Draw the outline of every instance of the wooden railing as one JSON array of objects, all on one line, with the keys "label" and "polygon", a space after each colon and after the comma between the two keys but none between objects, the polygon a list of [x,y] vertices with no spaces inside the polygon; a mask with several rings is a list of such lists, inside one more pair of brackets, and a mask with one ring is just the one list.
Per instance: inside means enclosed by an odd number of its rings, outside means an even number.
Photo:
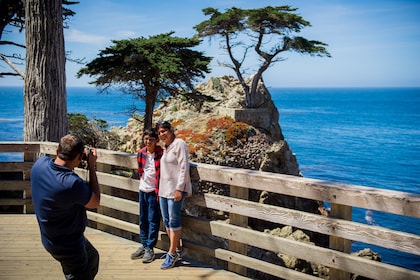
[{"label": "wooden railing", "polygon": [[[187,200],[187,204],[206,209],[213,209],[229,213],[229,219],[224,221],[211,220],[186,214],[183,218],[183,244],[192,258],[220,266],[246,276],[249,269],[286,279],[319,279],[319,278],[254,258],[249,256],[249,249],[255,247],[277,254],[288,255],[329,268],[329,279],[350,279],[352,273],[373,279],[420,279],[420,272],[355,256],[349,254],[351,241],[357,241],[420,256],[420,239],[419,235],[377,226],[372,226],[351,221],[352,206],[411,217],[420,218],[420,195],[361,186],[335,183],[300,177],[219,166],[191,163],[191,174],[194,182],[208,182],[230,186],[230,197],[208,193],[195,195]],[[129,173],[137,168],[136,155],[99,149],[98,154],[97,172],[102,191],[101,206],[95,211],[87,211],[91,226],[127,238],[138,239],[138,180],[114,174],[115,167],[126,169]],[[0,142],[0,153],[10,152],[22,154],[22,162],[0,162],[0,175],[12,172],[22,174],[21,178],[10,179],[7,175],[0,182],[0,191],[16,191],[22,194],[17,198],[0,198],[0,207],[22,207],[22,212],[31,213],[30,170],[36,155],[42,154],[55,155],[57,144],[48,142]],[[328,217],[301,211],[249,201],[248,194],[251,189],[321,201],[330,202],[332,214]],[[249,218],[285,225],[329,236],[329,248],[322,247],[289,239],[250,229],[247,224]],[[167,249],[168,241],[166,234],[162,230],[158,244],[158,248]],[[86,170],[77,168],[76,172],[83,178],[88,178]]]}]

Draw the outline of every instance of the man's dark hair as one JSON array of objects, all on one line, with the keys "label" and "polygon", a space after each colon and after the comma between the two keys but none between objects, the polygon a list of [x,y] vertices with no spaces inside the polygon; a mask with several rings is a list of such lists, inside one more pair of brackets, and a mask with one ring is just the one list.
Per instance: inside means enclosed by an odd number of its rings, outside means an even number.
[{"label": "man's dark hair", "polygon": [[82,153],[84,152],[84,144],[82,140],[78,137],[74,135],[70,135],[63,136],[60,140],[58,148],[58,157],[63,160],[69,160],[69,161],[73,160]]}]

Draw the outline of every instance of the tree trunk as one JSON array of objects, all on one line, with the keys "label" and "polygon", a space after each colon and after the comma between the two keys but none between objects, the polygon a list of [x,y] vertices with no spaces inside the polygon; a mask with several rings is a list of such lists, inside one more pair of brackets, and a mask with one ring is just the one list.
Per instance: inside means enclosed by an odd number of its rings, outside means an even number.
[{"label": "tree trunk", "polygon": [[152,128],[153,124],[152,122],[153,120],[153,111],[158,91],[157,87],[150,86],[146,86],[145,90],[146,90],[147,93],[145,99],[145,112],[144,119],[143,130]]},{"label": "tree trunk", "polygon": [[62,6],[62,1],[52,0],[25,0],[26,50],[26,76],[24,86],[24,141],[52,141],[56,142],[68,132],[66,91],[65,76],[65,57],[63,27]]}]

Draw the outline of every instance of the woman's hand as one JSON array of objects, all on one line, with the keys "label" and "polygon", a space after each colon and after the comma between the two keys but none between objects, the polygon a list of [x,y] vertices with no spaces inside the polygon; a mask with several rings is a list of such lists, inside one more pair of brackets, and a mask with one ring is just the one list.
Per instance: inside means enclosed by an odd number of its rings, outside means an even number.
[{"label": "woman's hand", "polygon": [[174,196],[174,201],[176,202],[181,200],[182,198],[182,191],[178,190],[176,190]]}]

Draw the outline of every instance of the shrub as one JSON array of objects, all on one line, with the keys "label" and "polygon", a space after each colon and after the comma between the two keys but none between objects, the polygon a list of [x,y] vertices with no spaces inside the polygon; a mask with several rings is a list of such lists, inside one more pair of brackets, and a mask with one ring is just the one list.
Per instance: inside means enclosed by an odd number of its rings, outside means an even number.
[{"label": "shrub", "polygon": [[238,140],[242,142],[243,144],[247,139],[249,125],[245,123],[240,122],[236,122],[226,130],[225,139],[227,143],[227,144],[232,146],[236,145]]},{"label": "shrub", "polygon": [[105,120],[93,118],[93,120],[89,120],[84,114],[76,113],[69,113],[68,116],[69,129],[69,133],[76,135],[81,138],[86,145],[98,148],[113,149],[119,145],[119,137],[114,133],[107,130],[108,124]]},{"label": "shrub", "polygon": [[212,118],[208,120],[207,125],[208,130],[217,129],[226,129],[232,126],[235,122],[231,117],[225,116],[226,117],[218,118]]}]

